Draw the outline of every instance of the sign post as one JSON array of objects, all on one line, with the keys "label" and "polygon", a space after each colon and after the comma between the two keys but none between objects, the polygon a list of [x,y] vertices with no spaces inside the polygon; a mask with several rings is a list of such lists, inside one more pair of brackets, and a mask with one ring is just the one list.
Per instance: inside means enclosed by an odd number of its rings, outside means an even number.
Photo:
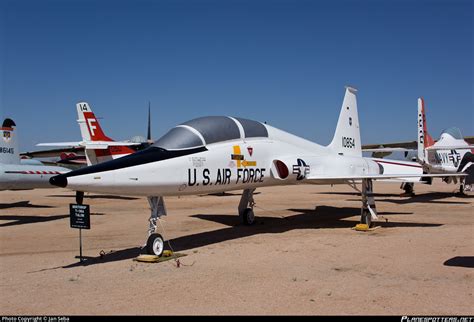
[{"label": "sign post", "polygon": [[73,228],[79,229],[80,250],[80,254],[79,258],[81,262],[83,261],[82,250],[82,229],[90,229],[90,210],[89,205],[75,204],[70,204],[70,227]]}]

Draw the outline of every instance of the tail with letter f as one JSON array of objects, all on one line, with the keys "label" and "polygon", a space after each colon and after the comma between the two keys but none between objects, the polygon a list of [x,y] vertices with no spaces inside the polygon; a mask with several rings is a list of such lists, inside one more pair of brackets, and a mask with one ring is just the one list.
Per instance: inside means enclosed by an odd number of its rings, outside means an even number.
[{"label": "tail with letter f", "polygon": [[105,134],[101,127],[99,122],[87,102],[80,102],[76,104],[78,116],[78,123],[80,128],[82,139],[86,143],[85,148],[85,152],[88,165],[94,164],[118,158],[136,152],[130,148],[130,144],[116,142]]}]

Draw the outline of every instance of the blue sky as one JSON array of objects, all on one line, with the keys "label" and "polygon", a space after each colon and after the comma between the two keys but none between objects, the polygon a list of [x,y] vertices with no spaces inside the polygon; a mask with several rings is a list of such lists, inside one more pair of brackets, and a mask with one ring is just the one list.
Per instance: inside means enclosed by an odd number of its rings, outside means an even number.
[{"label": "blue sky", "polygon": [[175,124],[203,115],[233,115],[262,121],[322,144],[328,144],[332,137],[347,83],[359,89],[358,102],[363,143],[416,139],[416,99],[423,95],[427,106],[429,131],[437,138],[443,128],[456,125],[467,135],[474,135],[473,71],[473,4],[470,0],[420,1],[297,1],[158,0],[154,1],[0,0],[0,117],[13,117],[20,128],[21,150],[33,150],[36,143],[80,140],[75,104],[79,100],[89,101],[107,134],[116,139],[128,139],[135,135],[145,135],[148,100],[152,106],[153,137],[157,138]]}]

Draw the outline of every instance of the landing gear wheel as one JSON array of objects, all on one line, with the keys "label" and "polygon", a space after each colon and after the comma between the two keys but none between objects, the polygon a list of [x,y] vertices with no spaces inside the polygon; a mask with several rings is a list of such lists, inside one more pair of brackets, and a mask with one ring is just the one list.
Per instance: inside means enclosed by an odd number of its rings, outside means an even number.
[{"label": "landing gear wheel", "polygon": [[254,224],[255,222],[255,216],[252,208],[246,208],[243,213],[242,216],[242,218],[244,225],[248,225],[249,226]]},{"label": "landing gear wheel", "polygon": [[151,255],[161,256],[163,252],[164,248],[164,240],[162,236],[160,234],[156,233],[152,233],[148,238],[146,246],[147,253]]},{"label": "landing gear wheel", "polygon": [[465,189],[464,184],[461,184],[460,187],[460,193],[461,195],[465,195]]}]

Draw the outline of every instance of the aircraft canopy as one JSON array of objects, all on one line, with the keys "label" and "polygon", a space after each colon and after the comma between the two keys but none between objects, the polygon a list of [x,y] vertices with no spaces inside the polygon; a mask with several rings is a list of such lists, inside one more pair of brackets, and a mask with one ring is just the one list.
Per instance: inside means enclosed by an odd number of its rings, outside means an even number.
[{"label": "aircraft canopy", "polygon": [[194,119],[181,124],[173,128],[162,137],[156,141],[153,145],[168,150],[176,150],[194,148],[204,146],[209,144],[239,139],[257,137],[268,137],[268,132],[264,124],[256,121],[246,119],[223,116],[209,116]]},{"label": "aircraft canopy", "polygon": [[446,129],[442,131],[442,134],[446,133],[447,134],[448,134],[454,138],[462,141],[463,137],[459,128],[455,127],[451,127],[451,128]]}]

